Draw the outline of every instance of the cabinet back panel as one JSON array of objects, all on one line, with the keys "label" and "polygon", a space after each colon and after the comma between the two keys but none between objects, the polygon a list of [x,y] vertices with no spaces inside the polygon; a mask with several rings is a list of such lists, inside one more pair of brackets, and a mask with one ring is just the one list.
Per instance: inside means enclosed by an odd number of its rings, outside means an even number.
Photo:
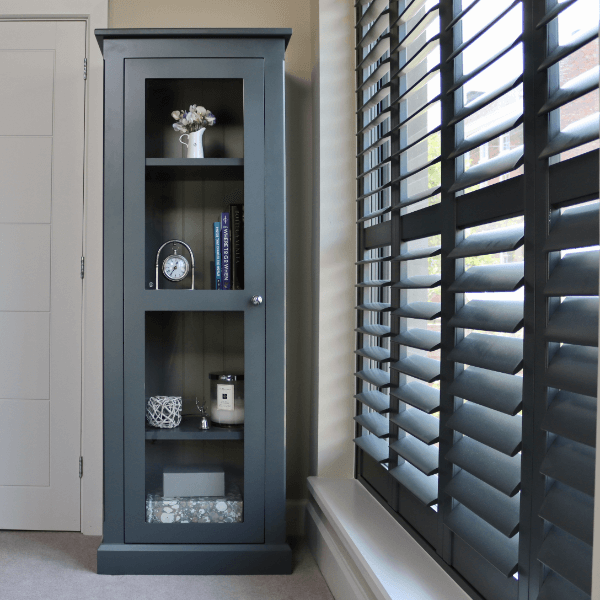
[{"label": "cabinet back panel", "polygon": [[242,312],[147,312],[146,317],[146,397],[159,395],[182,396],[183,404],[183,414],[198,415],[195,398],[200,402],[204,400],[209,408],[210,386],[208,376],[210,372],[229,371],[236,373],[244,373],[244,317]]},{"label": "cabinet back panel", "polygon": [[146,157],[151,158],[181,158],[186,156],[187,147],[178,140],[181,134],[173,129],[174,120],[170,113],[176,110],[188,110],[191,104],[202,105],[216,116],[216,125],[207,128],[203,136],[204,154],[206,158],[243,158],[243,81],[235,79],[148,79],[146,83]]},{"label": "cabinet back panel", "polygon": [[[180,180],[162,181],[146,181],[146,288],[150,290],[150,285],[155,279],[155,264],[157,251],[164,242],[173,239],[182,240],[190,246],[194,254],[196,266],[195,271],[195,289],[214,289],[214,250],[213,223],[219,221],[222,212],[228,212],[229,204],[244,204],[243,181]],[[159,276],[160,289],[183,289],[191,287],[191,280],[189,276],[181,282],[169,282],[160,271]],[[163,249],[159,263],[159,271],[165,257],[172,253],[172,246]],[[182,253],[189,258],[186,250],[178,245],[178,253]]]}]

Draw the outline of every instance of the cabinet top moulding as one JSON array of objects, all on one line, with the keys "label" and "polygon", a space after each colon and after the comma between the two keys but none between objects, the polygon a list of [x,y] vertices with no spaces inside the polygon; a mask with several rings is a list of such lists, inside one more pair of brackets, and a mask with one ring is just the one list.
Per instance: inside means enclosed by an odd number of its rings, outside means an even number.
[{"label": "cabinet top moulding", "polygon": [[103,44],[105,39],[124,39],[191,38],[205,38],[209,37],[218,38],[273,38],[284,39],[286,49],[292,34],[292,28],[213,28],[147,29],[142,28],[138,29],[98,29],[94,32],[101,50],[103,53]]},{"label": "cabinet top moulding", "polygon": [[146,179],[169,180],[181,179],[192,180],[243,180],[244,158],[206,158],[202,159],[174,158],[146,158]]}]

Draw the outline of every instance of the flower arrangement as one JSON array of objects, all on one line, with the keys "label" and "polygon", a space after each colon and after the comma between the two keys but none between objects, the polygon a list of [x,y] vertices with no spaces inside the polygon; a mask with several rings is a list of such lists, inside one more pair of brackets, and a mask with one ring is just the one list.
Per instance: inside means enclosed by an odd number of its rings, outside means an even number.
[{"label": "flower arrangement", "polygon": [[208,110],[201,106],[191,105],[188,111],[182,110],[173,111],[171,115],[177,122],[173,124],[174,130],[179,132],[188,134],[216,124],[216,117]]}]

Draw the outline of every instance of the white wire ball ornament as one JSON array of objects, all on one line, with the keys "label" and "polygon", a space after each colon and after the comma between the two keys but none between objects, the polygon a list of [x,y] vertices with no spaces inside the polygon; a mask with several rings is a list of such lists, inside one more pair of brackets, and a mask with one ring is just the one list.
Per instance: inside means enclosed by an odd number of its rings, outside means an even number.
[{"label": "white wire ball ornament", "polygon": [[180,425],[182,418],[181,414],[182,410],[182,398],[169,396],[155,396],[148,399],[146,409],[146,418],[148,423],[152,426],[159,428],[174,428]]}]

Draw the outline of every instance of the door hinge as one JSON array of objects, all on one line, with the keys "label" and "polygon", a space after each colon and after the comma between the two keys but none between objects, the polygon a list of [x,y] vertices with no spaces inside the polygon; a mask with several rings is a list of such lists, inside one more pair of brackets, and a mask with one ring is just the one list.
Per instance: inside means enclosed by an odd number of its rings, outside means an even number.
[{"label": "door hinge", "polygon": [[80,272],[80,276],[83,280],[84,276],[84,270],[85,266],[84,262],[85,260],[83,255],[81,258]]},{"label": "door hinge", "polygon": [[80,456],[79,459],[79,478],[82,478],[83,474],[83,457]]},{"label": "door hinge", "polygon": [[84,58],[83,76],[83,79],[86,80],[87,80],[87,58]]}]

